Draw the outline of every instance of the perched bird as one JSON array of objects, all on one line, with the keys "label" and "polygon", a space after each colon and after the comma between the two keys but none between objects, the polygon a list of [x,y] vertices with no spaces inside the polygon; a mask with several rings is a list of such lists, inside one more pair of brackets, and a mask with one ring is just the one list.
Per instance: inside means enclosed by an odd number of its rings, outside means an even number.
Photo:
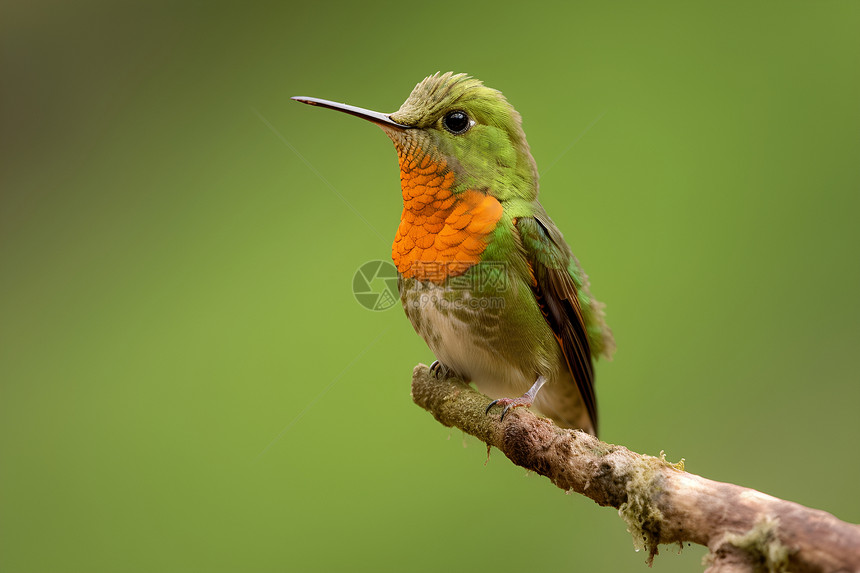
[{"label": "perched bird", "polygon": [[464,74],[434,74],[418,84],[397,112],[385,114],[317,98],[293,97],[297,101],[349,113],[378,124],[394,143],[398,154],[403,202],[401,221],[393,243],[392,256],[399,275],[400,298],[409,320],[437,357],[430,369],[438,376],[455,375],[475,384],[480,391],[495,399],[487,408],[488,415],[495,404],[503,406],[502,419],[510,408],[531,405],[563,427],[578,428],[596,435],[598,424],[593,358],[612,355],[615,341],[604,317],[604,305],[591,297],[588,278],[538,199],[538,171],[521,126],[521,118],[501,93]]}]

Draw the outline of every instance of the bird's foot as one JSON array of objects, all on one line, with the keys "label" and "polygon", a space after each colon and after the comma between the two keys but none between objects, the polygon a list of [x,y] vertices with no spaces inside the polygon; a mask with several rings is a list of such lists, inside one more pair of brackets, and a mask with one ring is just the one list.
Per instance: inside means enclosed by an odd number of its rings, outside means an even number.
[{"label": "bird's foot", "polygon": [[489,404],[485,410],[485,414],[489,414],[490,409],[495,405],[504,406],[500,419],[500,421],[503,421],[508,412],[513,409],[519,407],[531,407],[535,397],[540,389],[547,380],[542,376],[539,376],[533,386],[524,394],[518,398],[502,398],[494,400]]},{"label": "bird's foot", "polygon": [[532,403],[532,399],[522,396],[521,397],[512,399],[513,398],[504,398],[493,400],[487,407],[484,414],[489,414],[490,409],[495,405],[504,406],[500,419],[500,421],[503,421],[508,412],[513,409],[519,407],[531,407]]},{"label": "bird's foot", "polygon": [[430,365],[429,370],[430,375],[438,379],[444,379],[448,377],[451,373],[451,369],[447,366],[438,360],[434,360],[434,362]]}]

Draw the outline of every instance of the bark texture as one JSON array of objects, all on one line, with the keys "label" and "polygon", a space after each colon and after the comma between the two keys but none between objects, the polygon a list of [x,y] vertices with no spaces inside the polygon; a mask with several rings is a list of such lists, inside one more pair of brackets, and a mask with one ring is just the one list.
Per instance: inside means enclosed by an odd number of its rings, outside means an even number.
[{"label": "bark texture", "polygon": [[460,429],[499,449],[514,463],[549,478],[559,488],[585,495],[600,505],[617,508],[634,538],[634,545],[648,550],[650,563],[660,544],[692,542],[709,547],[706,573],[753,572],[860,572],[860,526],[840,521],[831,514],[779,499],[748,488],[714,481],[683,471],[683,464],[671,464],[660,458],[635,453],[622,446],[605,443],[584,432],[563,429],[523,408],[514,409],[500,422],[497,409],[485,414],[490,399],[455,378],[439,379],[429,373],[427,366],[420,364],[413,371],[412,396],[415,403],[428,411],[443,425]]}]

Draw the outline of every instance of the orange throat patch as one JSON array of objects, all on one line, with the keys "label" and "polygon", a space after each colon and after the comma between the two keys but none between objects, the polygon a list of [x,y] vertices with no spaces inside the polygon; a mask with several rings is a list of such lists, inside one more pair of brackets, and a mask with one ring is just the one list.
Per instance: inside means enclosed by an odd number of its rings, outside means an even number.
[{"label": "orange throat patch", "polygon": [[415,155],[398,150],[404,206],[400,223],[392,248],[393,260],[400,274],[406,278],[442,283],[448,277],[461,275],[478,262],[487,246],[487,238],[495,229],[504,209],[496,198],[475,190],[468,190],[458,193],[451,192],[455,177],[453,171],[448,171],[446,160],[435,162],[420,150],[413,148]]}]

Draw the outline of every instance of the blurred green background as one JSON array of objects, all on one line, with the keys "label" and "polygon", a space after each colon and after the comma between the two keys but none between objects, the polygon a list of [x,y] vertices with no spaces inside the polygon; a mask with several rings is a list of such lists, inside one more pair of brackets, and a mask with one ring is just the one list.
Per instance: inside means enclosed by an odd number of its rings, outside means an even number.
[{"label": "blurred green background", "polygon": [[[494,452],[485,468],[485,447],[439,425],[408,398],[411,368],[434,359],[399,309],[370,313],[351,294],[352,273],[366,260],[387,259],[401,208],[395,152],[381,131],[354,118],[292,103],[289,95],[312,95],[385,111],[395,111],[417,81],[438,70],[466,71],[503,91],[521,113],[542,177],[542,199],[589,273],[596,296],[606,302],[620,350],[597,370],[603,439],[646,453],[686,458],[689,471],[763,490],[858,522],[860,283],[860,3],[571,3],[554,5],[375,2],[359,4],[6,3],[0,14],[0,191],[0,570],[17,572],[354,571],[645,571],[616,512],[563,493]],[[656,571],[699,571],[703,548],[663,547]]]}]

